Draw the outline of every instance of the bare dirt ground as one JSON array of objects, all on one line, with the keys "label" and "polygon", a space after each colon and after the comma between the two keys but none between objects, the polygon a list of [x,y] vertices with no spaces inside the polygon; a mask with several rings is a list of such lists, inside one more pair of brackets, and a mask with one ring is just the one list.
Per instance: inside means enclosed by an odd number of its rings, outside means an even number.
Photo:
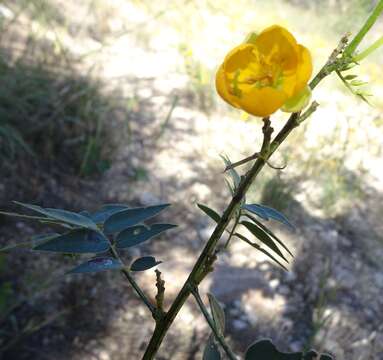
[{"label": "bare dirt ground", "polygon": [[[215,271],[202,285],[201,293],[212,292],[224,304],[227,321],[227,336],[236,351],[241,352],[255,339],[271,337],[282,350],[298,351],[309,345],[347,360],[383,359],[383,297],[383,245],[381,215],[383,208],[381,158],[372,145],[381,141],[374,127],[364,126],[365,134],[352,138],[354,147],[347,150],[341,164],[330,169],[344,179],[358,182],[358,198],[344,200],[341,188],[336,188],[324,207],[319,204],[325,187],[315,171],[315,161],[325,162],[338,146],[330,140],[329,130],[321,132],[324,123],[346,137],[344,127],[332,124],[344,121],[350,127],[381,118],[381,112],[361,104],[332,84],[330,97],[325,83],[315,96],[321,104],[310,125],[299,131],[273,160],[278,163],[287,159],[288,166],[280,175],[270,168],[252,190],[249,199],[259,200],[286,212],[296,227],[295,233],[271,224],[295,255],[288,272],[282,271],[260,254],[236,240],[218,260]],[[98,73],[110,89],[117,83],[122,98],[132,101],[129,108],[114,109],[110,126],[118,142],[109,169],[97,178],[81,179],[60,169],[45,175],[26,172],[36,184],[28,192],[20,191],[21,200],[76,210],[93,209],[102,203],[119,202],[134,205],[148,205],[163,201],[172,203],[171,209],[161,215],[162,219],[180,225],[176,230],[124,254],[127,261],[139,255],[153,254],[164,263],[159,266],[166,282],[166,305],[169,305],[186,278],[203,244],[215,225],[200,213],[195,203],[201,202],[221,211],[230,198],[224,182],[219,154],[225,153],[236,160],[255,151],[259,145],[260,122],[254,121],[238,121],[239,114],[215,107],[210,111],[202,111],[197,97],[190,88],[190,78],[181,70],[185,62],[166,26],[147,43],[134,32],[127,32],[85,61],[87,67],[97,63]],[[11,281],[16,294],[13,301],[25,300],[3,324],[6,332],[13,333],[15,324],[22,327],[29,323],[36,327],[30,334],[21,332],[14,346],[2,354],[4,359],[71,359],[78,360],[139,359],[154,328],[150,316],[121,276],[114,272],[90,276],[62,277],[63,270],[74,264],[76,260],[21,251],[7,256],[3,280]],[[182,310],[159,352],[158,359],[200,359],[209,330],[191,298]],[[1,223],[0,244],[8,244],[24,240],[38,230],[28,222],[5,220]],[[146,13],[133,3],[127,2],[120,9],[123,20],[135,28],[152,21],[148,31],[164,23],[153,21],[153,13]],[[136,278],[151,296],[155,296],[154,271],[147,271]],[[4,180],[0,180],[0,203],[9,200]],[[36,290],[47,278],[46,273],[58,280],[52,285]],[[98,45],[88,39],[83,45],[87,51]],[[169,120],[167,117],[176,96],[178,100]],[[275,127],[280,126],[283,114],[275,118]],[[364,174],[360,172],[360,160],[366,161]],[[323,154],[317,158],[307,155],[310,151]],[[276,188],[270,185],[273,177],[278,179]],[[342,207],[336,207],[337,197],[341,197]],[[372,136],[371,147],[364,145]]]}]

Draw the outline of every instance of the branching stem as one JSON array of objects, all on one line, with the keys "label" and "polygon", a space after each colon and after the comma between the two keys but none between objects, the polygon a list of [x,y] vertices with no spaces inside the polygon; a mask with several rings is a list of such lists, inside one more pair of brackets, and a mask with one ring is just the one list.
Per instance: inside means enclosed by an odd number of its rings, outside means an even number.
[{"label": "branching stem", "polygon": [[[142,360],[152,360],[157,352],[169,328],[185,302],[191,293],[211,270],[211,259],[216,250],[216,247],[224,232],[226,231],[229,224],[236,214],[245,194],[264,166],[272,155],[295,128],[314,111],[317,106],[315,102],[302,116],[299,112],[293,113],[279,132],[271,142],[272,129],[268,118],[263,119],[264,123],[263,131],[264,135],[264,139],[260,156],[252,155],[256,160],[248,172],[242,178],[231,200],[216,226],[183,286],[171,306],[168,312],[157,322],[153,335],[149,342]],[[348,65],[352,62],[351,58],[340,63],[336,60],[327,62],[309,84],[310,88],[313,89],[327,76],[340,68]],[[383,0],[381,0],[378,6],[383,6]],[[352,43],[356,43],[354,38]]]}]

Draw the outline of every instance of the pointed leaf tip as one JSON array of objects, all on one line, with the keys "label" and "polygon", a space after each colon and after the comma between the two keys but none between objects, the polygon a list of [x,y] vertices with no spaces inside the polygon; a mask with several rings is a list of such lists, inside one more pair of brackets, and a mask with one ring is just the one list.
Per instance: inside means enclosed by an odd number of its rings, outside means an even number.
[{"label": "pointed leaf tip", "polygon": [[216,222],[218,223],[220,220],[221,216],[214,210],[205,205],[197,203],[197,206],[207,215]]}]

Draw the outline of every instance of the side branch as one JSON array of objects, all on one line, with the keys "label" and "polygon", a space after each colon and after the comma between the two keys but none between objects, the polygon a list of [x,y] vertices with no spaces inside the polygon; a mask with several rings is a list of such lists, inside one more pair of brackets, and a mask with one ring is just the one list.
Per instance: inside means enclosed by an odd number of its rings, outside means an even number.
[{"label": "side branch", "polygon": [[237,360],[237,358],[226,342],[223,336],[217,329],[212,318],[211,317],[202,300],[199,294],[198,288],[196,287],[190,289],[197,302],[199,307],[205,318],[209,326],[213,332],[215,337],[222,347],[230,360]]}]

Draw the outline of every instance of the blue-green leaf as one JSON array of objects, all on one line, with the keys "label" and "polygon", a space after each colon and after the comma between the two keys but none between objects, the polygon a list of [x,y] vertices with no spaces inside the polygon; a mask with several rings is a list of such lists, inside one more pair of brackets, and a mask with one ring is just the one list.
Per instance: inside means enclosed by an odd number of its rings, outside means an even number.
[{"label": "blue-green leaf", "polygon": [[101,209],[90,215],[91,219],[96,223],[99,224],[103,224],[110,216],[123,210],[127,210],[129,208],[127,205],[121,204],[104,204]]},{"label": "blue-green leaf", "polygon": [[210,335],[204,350],[203,356],[203,360],[220,360],[221,358],[221,356],[218,347],[215,342],[214,339],[213,335]]},{"label": "blue-green leaf", "polygon": [[250,219],[263,230],[281,245],[293,258],[294,256],[292,253],[284,243],[269,229],[265,226],[253,216],[249,214],[246,214],[244,215]]},{"label": "blue-green leaf", "polygon": [[17,204],[44,215],[51,219],[57,220],[61,222],[70,224],[91,229],[96,230],[98,229],[96,224],[92,220],[86,216],[73,212],[61,209],[45,208],[35,205],[22,203],[20,202],[14,202]]},{"label": "blue-green leaf", "polygon": [[156,215],[171,204],[163,204],[161,205],[151,206],[147,207],[133,208],[120,211],[114,214],[107,219],[104,224],[104,229],[105,233],[110,234],[124,230],[129,227],[133,226],[146,220]]},{"label": "blue-green leaf", "polygon": [[249,231],[263,243],[267,246],[287,262],[289,262],[288,261],[283,254],[274,241],[266,232],[256,225],[250,222],[246,221],[242,221],[241,224],[245,226]]},{"label": "blue-green leaf", "polygon": [[149,227],[142,225],[137,225],[126,229],[118,234],[116,240],[116,244],[117,248],[125,248],[134,246],[152,238],[168,230],[178,226],[177,225],[169,224],[154,224]]},{"label": "blue-green leaf", "polygon": [[214,322],[216,326],[217,331],[222,335],[224,334],[225,328],[225,314],[218,301],[213,294],[209,293],[206,295],[208,295],[210,306],[213,317]]},{"label": "blue-green leaf", "polygon": [[216,211],[210,208],[205,205],[201,204],[197,204],[198,207],[207,215],[216,222],[219,222],[221,217]]},{"label": "blue-green leaf", "polygon": [[263,253],[267,256],[274,261],[286,271],[288,271],[286,267],[277,259],[271,254],[269,252],[262,248],[257,244],[252,242],[244,236],[242,234],[236,233],[234,235],[256,249]]},{"label": "blue-green leaf", "polygon": [[270,207],[264,205],[256,204],[246,204],[241,207],[265,220],[269,220],[270,218],[280,222],[287,226],[291,229],[294,229],[294,225],[286,218],[286,216],[274,209]]},{"label": "blue-green leaf", "polygon": [[34,247],[33,249],[36,250],[66,253],[98,253],[107,251],[109,248],[109,242],[104,235],[99,232],[86,229],[75,229],[64,234],[50,238]]},{"label": "blue-green leaf", "polygon": [[160,261],[156,261],[156,259],[154,257],[150,256],[147,256],[136,259],[132,264],[130,270],[133,271],[144,271],[156,266],[162,262]]},{"label": "blue-green leaf", "polygon": [[302,352],[290,353],[285,353],[278,351],[274,344],[268,339],[263,339],[256,342],[250,346],[246,352],[245,360],[302,360]]},{"label": "blue-green leaf", "polygon": [[68,272],[66,274],[85,273],[91,273],[104,271],[109,270],[115,270],[123,268],[123,264],[118,260],[111,257],[98,257],[100,258],[95,258],[87,261],[81,264]]}]

